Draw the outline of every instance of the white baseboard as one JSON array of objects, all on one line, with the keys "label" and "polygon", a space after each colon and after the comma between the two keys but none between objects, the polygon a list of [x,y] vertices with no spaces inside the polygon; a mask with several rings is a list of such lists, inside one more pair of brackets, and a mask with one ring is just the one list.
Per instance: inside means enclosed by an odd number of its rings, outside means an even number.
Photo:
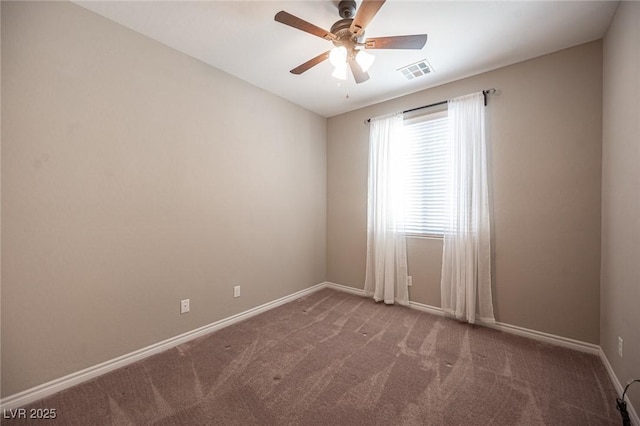
[{"label": "white baseboard", "polygon": [[337,290],[353,294],[360,296],[366,296],[365,291],[362,289],[358,289],[356,288],[343,285],[330,282],[325,282],[325,287],[331,288]]},{"label": "white baseboard", "polygon": [[[163,351],[236,323],[324,288],[329,288],[361,296],[366,296],[364,290],[329,282],[324,282],[218,321],[102,363],[51,381],[5,398],[0,401],[0,409],[12,409],[19,408],[63,390],[143,359]],[[599,355],[603,362],[620,396],[623,389],[608,360],[598,345],[592,344],[508,324],[497,322],[492,324],[481,324],[498,330],[517,335],[580,351]],[[410,302],[408,307],[439,316],[445,316],[441,308],[416,302]],[[640,421],[634,408],[628,401],[629,414],[634,424],[640,426]]]},{"label": "white baseboard", "polygon": [[[508,324],[499,322],[492,323],[486,322],[482,322],[478,324],[505,332],[556,345],[596,355],[599,355],[600,347],[597,345],[534,330]],[[408,307],[439,316],[446,316],[441,308],[417,302],[410,301]],[[364,290],[329,282],[326,282],[326,287],[358,295],[365,296]]]},{"label": "white baseboard", "polygon": [[143,359],[210,333],[261,313],[327,287],[327,283],[324,282],[237,314],[160,342],[110,360],[37,386],[7,397],[0,401],[0,409],[6,410],[19,408],[63,390]]},{"label": "white baseboard", "polygon": [[499,322],[492,323],[482,323],[482,325],[491,328],[539,341],[595,355],[597,356],[600,348],[598,345],[556,335],[512,325]]},{"label": "white baseboard", "polygon": [[[440,308],[416,302],[409,301],[409,307],[413,309],[419,310],[435,315],[444,316],[443,312]],[[366,293],[363,289],[359,289],[339,284],[328,282],[326,282],[326,287],[349,293],[360,296],[366,297]]]},{"label": "white baseboard", "polygon": [[413,309],[419,310],[433,315],[440,316],[444,317],[445,315],[444,311],[441,308],[430,305],[424,304],[417,302],[410,301],[409,303],[409,307]]},{"label": "white baseboard", "polygon": [[[621,397],[624,390],[624,386],[620,382],[617,377],[611,365],[602,348],[599,348],[599,356],[605,367],[609,376],[615,387],[619,397]],[[631,421],[633,425],[640,426],[640,418],[637,412],[633,406],[630,401],[625,398],[627,405],[627,410],[629,414]]]}]

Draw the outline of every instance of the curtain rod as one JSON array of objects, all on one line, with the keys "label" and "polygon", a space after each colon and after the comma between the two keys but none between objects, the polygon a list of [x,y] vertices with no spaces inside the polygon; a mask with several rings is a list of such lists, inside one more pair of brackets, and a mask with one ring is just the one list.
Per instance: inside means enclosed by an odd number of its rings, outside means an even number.
[{"label": "curtain rod", "polygon": [[[433,107],[443,105],[448,103],[448,100],[444,100],[446,101],[442,101],[414,108],[403,111],[401,112],[404,114],[415,111],[419,110]],[[491,89],[484,90],[482,91],[484,98],[484,104],[486,107],[487,103],[487,95],[496,93],[496,89],[495,88],[491,88]],[[366,124],[370,123],[371,119],[371,118],[364,120],[365,124]]]}]

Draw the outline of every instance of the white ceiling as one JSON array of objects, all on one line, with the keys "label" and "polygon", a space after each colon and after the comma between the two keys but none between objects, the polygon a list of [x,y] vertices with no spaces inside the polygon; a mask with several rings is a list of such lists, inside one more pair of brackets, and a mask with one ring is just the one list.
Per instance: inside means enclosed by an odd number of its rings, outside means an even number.
[{"label": "white ceiling", "polygon": [[[530,1],[522,2],[500,1],[487,2],[429,1],[387,0],[366,30],[369,37],[428,33],[428,42],[422,50],[375,50],[376,60],[369,72],[371,79],[357,86],[351,77],[342,83],[330,76],[333,68],[327,60],[299,76],[291,74],[289,70],[334,46],[330,42],[276,22],[272,18],[282,9],[327,30],[338,20],[337,1],[289,1],[77,1],[80,5],[142,34],[326,117],[332,116],[382,101],[525,60],[603,37],[617,7],[617,1]],[[434,69],[433,73],[408,82],[396,69],[423,59],[427,59]]]}]

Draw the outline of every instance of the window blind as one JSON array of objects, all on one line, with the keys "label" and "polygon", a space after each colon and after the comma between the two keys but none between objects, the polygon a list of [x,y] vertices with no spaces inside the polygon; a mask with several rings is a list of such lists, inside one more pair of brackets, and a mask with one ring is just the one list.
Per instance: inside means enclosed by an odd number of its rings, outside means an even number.
[{"label": "window blind", "polygon": [[405,218],[405,227],[407,234],[430,235],[442,235],[444,230],[446,215],[446,202],[445,197],[448,160],[447,156],[448,124],[447,116],[441,113],[428,115],[405,123],[405,134],[407,145],[407,186]]}]

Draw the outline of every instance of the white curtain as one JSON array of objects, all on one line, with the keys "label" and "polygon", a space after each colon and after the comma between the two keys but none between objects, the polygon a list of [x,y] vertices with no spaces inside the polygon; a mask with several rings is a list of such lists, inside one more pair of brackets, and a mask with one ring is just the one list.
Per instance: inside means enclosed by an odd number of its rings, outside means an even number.
[{"label": "white curtain", "polygon": [[365,286],[365,292],[376,300],[389,304],[396,303],[408,305],[406,239],[403,225],[404,193],[404,170],[405,143],[403,135],[403,113],[397,113],[370,120],[370,129],[367,234],[367,252]]},{"label": "white curtain", "polygon": [[442,309],[448,314],[470,323],[478,321],[487,322],[495,322],[493,310],[491,287],[490,216],[488,195],[487,151],[485,133],[484,97],[482,92],[453,99],[448,102],[449,132],[450,137],[449,152],[449,178],[447,184],[447,206],[450,212],[444,234],[444,242],[441,287],[441,297]]}]

